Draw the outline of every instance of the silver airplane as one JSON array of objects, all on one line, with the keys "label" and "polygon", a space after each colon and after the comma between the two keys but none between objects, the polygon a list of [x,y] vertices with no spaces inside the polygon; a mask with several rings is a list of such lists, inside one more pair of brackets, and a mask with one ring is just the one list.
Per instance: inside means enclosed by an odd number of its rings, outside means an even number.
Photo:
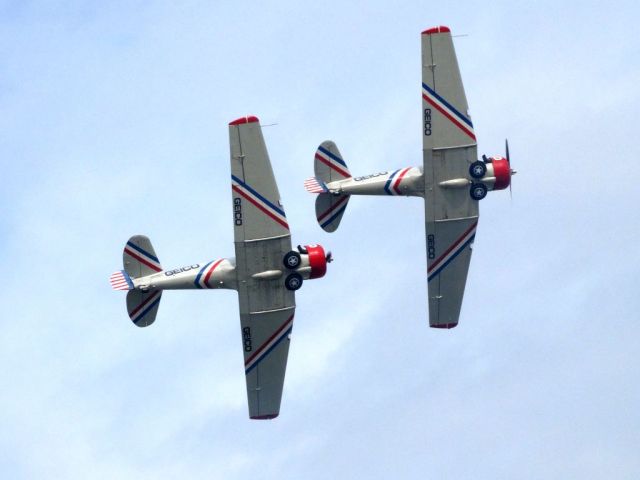
[{"label": "silver airplane", "polygon": [[155,320],[163,291],[187,289],[230,289],[238,291],[241,329],[241,345],[243,350],[249,413],[250,419],[273,419],[279,414],[290,339],[295,311],[295,291],[301,287],[304,280],[323,277],[332,256],[319,245],[299,246],[293,251],[289,227],[272,169],[258,119],[254,116],[239,118],[229,124],[231,160],[231,181],[235,250],[235,257],[185,265],[164,271],[149,239],[141,234],[131,237],[125,246],[123,254],[124,270],[116,272],[109,278],[113,289],[127,291],[127,311],[134,324],[140,327],[150,326]]},{"label": "silver airplane", "polygon": [[495,156],[478,160],[476,138],[470,116],[449,27],[439,26],[422,31],[422,117],[423,167],[410,167],[353,177],[334,142],[324,141],[316,151],[314,168],[315,176],[305,181],[305,187],[309,192],[318,194],[315,205],[317,222],[326,232],[334,232],[339,225],[351,195],[415,196],[424,198],[425,212],[429,316],[430,327],[450,329],[458,324],[469,264],[479,216],[478,201],[484,198],[488,191],[504,189],[511,186],[511,178],[516,172],[511,169],[507,143],[506,158]]}]

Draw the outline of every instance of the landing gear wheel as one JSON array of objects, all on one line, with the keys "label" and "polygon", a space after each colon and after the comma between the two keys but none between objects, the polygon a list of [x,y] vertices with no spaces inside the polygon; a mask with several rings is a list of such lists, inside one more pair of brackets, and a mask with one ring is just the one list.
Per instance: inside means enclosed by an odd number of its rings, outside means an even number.
[{"label": "landing gear wheel", "polygon": [[472,199],[477,200],[481,200],[486,197],[488,190],[486,186],[484,184],[480,183],[475,183],[471,185],[470,191],[470,195]]},{"label": "landing gear wheel", "polygon": [[299,253],[295,251],[291,251],[284,255],[283,262],[284,266],[288,269],[296,269],[301,263],[301,257]]},{"label": "landing gear wheel", "polygon": [[484,162],[480,161],[475,161],[470,165],[469,169],[469,173],[473,178],[480,179],[486,174],[487,168]]},{"label": "landing gear wheel", "polygon": [[301,275],[297,273],[292,273],[286,277],[285,282],[285,286],[288,290],[292,291],[296,291],[302,286],[303,280]]}]

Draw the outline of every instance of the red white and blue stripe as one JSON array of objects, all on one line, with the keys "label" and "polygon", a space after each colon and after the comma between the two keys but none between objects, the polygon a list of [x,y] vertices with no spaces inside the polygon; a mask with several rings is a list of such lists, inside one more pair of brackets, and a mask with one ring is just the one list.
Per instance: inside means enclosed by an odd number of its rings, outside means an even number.
[{"label": "red white and blue stripe", "polygon": [[434,260],[428,268],[428,281],[430,281],[440,274],[464,249],[473,242],[476,233],[477,221],[475,221],[458,239],[449,246],[441,256]]},{"label": "red white and blue stripe", "polygon": [[346,164],[343,159],[336,155],[332,153],[324,147],[320,146],[317,150],[315,155],[315,159],[326,165],[343,177],[348,179],[351,175]]},{"label": "red white and blue stripe", "polygon": [[304,181],[304,186],[307,191],[311,193],[327,193],[328,189],[324,182],[315,177],[312,177]]},{"label": "red white and blue stripe", "polygon": [[133,283],[130,278],[128,274],[123,270],[112,273],[110,277],[110,284],[114,290],[120,290],[125,291],[134,289]]},{"label": "red white and blue stripe", "polygon": [[151,269],[157,272],[163,271],[158,258],[137,245],[129,241],[125,246],[124,252],[139,262],[145,265]]},{"label": "red white and blue stripe", "polygon": [[213,273],[223,261],[225,259],[219,259],[221,260],[212,261],[208,263],[203,267],[199,271],[194,281],[195,286],[200,289],[205,288],[213,288],[209,285],[209,281]]},{"label": "red white and blue stripe", "polygon": [[239,194],[255,206],[265,214],[283,227],[288,230],[289,228],[284,210],[275,205],[250,186],[237,177],[232,174],[232,190]]},{"label": "red white and blue stripe", "polygon": [[335,220],[340,218],[344,212],[347,206],[347,203],[349,199],[349,195],[340,195],[339,200],[322,213],[317,216],[317,220],[321,227],[323,228],[330,224]]},{"label": "red white and blue stripe", "polygon": [[412,167],[408,167],[406,168],[400,169],[393,172],[389,177],[384,187],[384,191],[389,195],[397,196],[398,195],[403,195],[399,188],[401,182],[404,176],[410,171]]},{"label": "red white and blue stripe", "polygon": [[456,109],[449,103],[426,84],[422,82],[422,95],[423,99],[441,113],[457,127],[468,136],[475,141],[476,137],[471,120]]},{"label": "red white and blue stripe", "polygon": [[160,301],[162,292],[161,290],[156,290],[151,294],[134,309],[129,313],[131,320],[136,324],[140,323],[149,312],[156,308]]},{"label": "red white and blue stripe", "polygon": [[292,314],[268,339],[245,360],[245,374],[248,374],[278,346],[280,342],[288,337],[292,330],[293,321],[294,315]]}]

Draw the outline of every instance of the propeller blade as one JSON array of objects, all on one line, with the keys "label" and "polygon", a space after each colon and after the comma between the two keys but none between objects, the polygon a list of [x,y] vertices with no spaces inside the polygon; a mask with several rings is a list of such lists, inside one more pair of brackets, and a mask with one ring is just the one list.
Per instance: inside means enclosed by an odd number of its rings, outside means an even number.
[{"label": "propeller blade", "polygon": [[328,251],[325,258],[327,263],[331,263],[333,260],[332,252],[330,251]]},{"label": "propeller blade", "polygon": [[509,165],[510,171],[510,179],[509,184],[510,198],[511,203],[512,201],[512,178],[515,173],[518,173],[513,169],[511,167],[509,148],[508,139],[505,139],[505,153],[507,161]]},{"label": "propeller blade", "polygon": [[510,164],[510,159],[509,150],[508,141],[509,140],[505,139],[505,143],[506,157]]}]

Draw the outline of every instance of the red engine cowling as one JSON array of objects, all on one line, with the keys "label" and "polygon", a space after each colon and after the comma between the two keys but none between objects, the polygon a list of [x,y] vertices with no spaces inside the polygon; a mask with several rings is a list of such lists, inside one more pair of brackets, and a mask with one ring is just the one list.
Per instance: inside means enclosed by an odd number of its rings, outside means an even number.
[{"label": "red engine cowling", "polygon": [[491,159],[491,164],[493,167],[493,175],[496,179],[492,190],[499,190],[506,189],[510,185],[511,177],[511,168],[509,162],[506,158],[499,156],[492,156]]},{"label": "red engine cowling", "polygon": [[325,252],[322,246],[318,245],[306,245],[305,248],[307,250],[309,262],[311,269],[310,279],[320,278],[324,276],[326,272],[327,268],[327,261],[326,257]]}]

